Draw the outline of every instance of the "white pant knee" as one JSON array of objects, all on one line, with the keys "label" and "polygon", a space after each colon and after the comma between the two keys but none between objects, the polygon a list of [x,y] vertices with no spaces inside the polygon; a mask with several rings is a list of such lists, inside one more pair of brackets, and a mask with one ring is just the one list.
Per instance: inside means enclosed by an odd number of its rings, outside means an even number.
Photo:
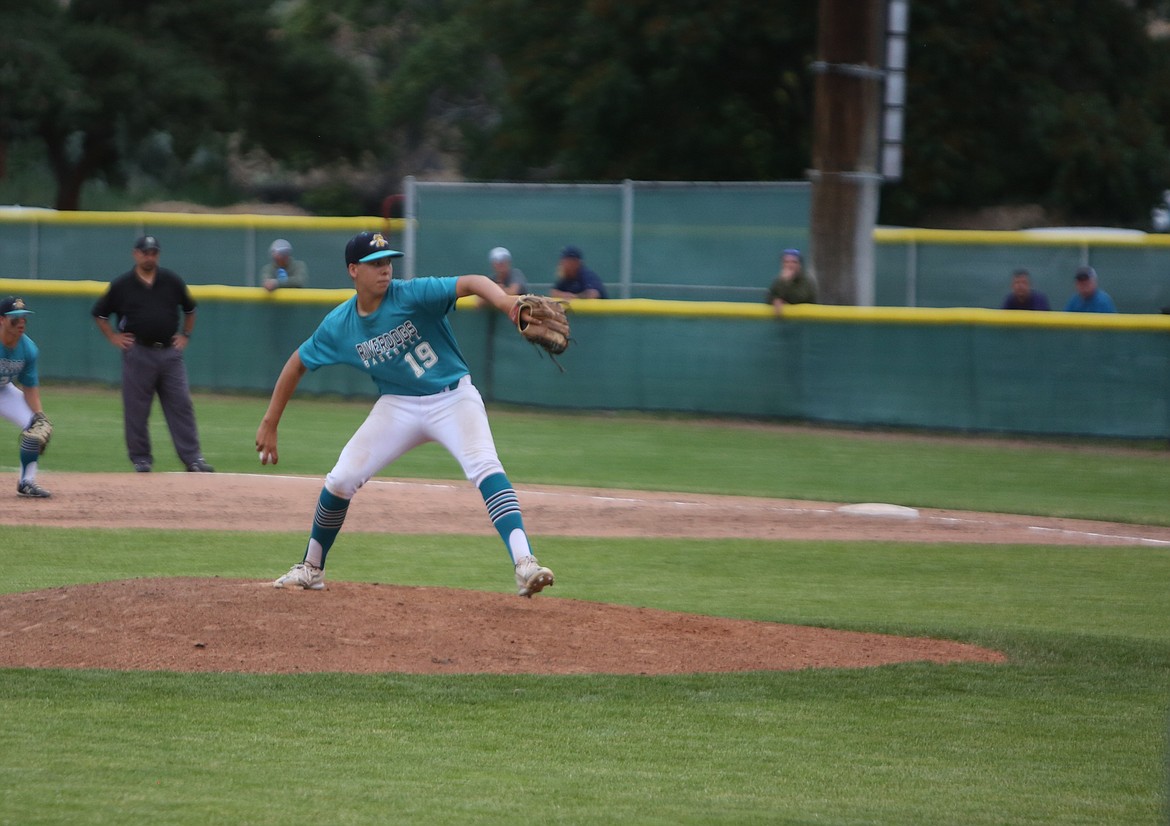
[{"label": "white pant knee", "polygon": [[348,478],[338,475],[331,471],[326,477],[324,486],[327,491],[335,496],[348,500],[352,499],[361,486],[368,480]]},{"label": "white pant knee", "polygon": [[467,463],[464,468],[466,477],[477,489],[484,479],[496,473],[504,473],[503,467],[494,451],[490,457],[474,458]]},{"label": "white pant knee", "polygon": [[0,388],[0,416],[8,420],[21,429],[27,427],[33,414],[25,399],[23,392],[13,384],[7,384]]}]

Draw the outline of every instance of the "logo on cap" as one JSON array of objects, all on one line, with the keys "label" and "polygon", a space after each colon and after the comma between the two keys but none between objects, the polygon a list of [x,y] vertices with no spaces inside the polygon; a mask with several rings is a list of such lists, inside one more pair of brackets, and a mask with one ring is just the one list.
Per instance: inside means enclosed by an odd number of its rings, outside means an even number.
[{"label": "logo on cap", "polygon": [[389,242],[381,232],[366,231],[355,235],[346,246],[346,264],[370,263],[385,258],[403,257],[403,253],[390,248]]},{"label": "logo on cap", "polygon": [[23,316],[33,313],[27,307],[23,299],[19,297],[9,296],[0,301],[0,316]]}]

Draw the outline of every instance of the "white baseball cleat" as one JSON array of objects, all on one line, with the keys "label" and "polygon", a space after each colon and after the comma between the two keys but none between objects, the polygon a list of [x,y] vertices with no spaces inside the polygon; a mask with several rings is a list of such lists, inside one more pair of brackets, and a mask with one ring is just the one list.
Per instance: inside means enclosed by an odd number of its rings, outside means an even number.
[{"label": "white baseball cleat", "polygon": [[541,566],[534,556],[527,556],[520,559],[515,565],[515,573],[519,596],[530,597],[547,587],[551,587],[555,582],[555,576],[549,568]]},{"label": "white baseball cleat", "polygon": [[50,498],[52,493],[41,487],[34,481],[25,480],[18,483],[17,491],[19,496],[33,498]]},{"label": "white baseball cleat", "polygon": [[274,581],[273,586],[278,589],[286,587],[298,587],[311,590],[323,590],[325,586],[323,570],[312,566],[306,563],[300,563],[293,566],[289,572]]}]

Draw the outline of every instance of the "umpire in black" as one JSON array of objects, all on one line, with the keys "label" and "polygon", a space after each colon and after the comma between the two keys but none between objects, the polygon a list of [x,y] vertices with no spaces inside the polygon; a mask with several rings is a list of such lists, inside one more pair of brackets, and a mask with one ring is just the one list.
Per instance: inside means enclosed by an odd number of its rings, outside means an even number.
[{"label": "umpire in black", "polygon": [[[183,353],[194,330],[196,304],[183,280],[175,272],[158,266],[160,246],[153,234],[137,238],[133,248],[134,268],[114,279],[91,310],[98,327],[110,342],[122,352],[122,387],[125,438],[129,457],[137,472],[151,472],[153,460],[148,422],[154,397],[157,393],[177,454],[187,470],[193,472],[214,472],[202,456]],[[117,317],[116,327],[109,322],[112,315]],[[180,307],[183,312],[180,330]]]}]

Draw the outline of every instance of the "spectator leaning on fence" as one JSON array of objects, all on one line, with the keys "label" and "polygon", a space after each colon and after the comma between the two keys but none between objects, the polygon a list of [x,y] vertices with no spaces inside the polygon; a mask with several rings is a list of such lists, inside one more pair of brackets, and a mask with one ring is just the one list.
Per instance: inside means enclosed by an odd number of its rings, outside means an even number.
[{"label": "spectator leaning on fence", "polygon": [[1001,309],[1008,310],[1022,310],[1047,311],[1051,309],[1047,295],[1032,288],[1029,271],[1023,268],[1015,270],[1012,274],[1011,291],[1003,301]]},{"label": "spectator leaning on fence", "polygon": [[569,299],[604,299],[608,297],[603,283],[597,274],[583,264],[583,255],[580,249],[575,246],[570,245],[563,248],[560,255],[560,261],[556,271],[556,280],[550,292],[553,297]]},{"label": "spectator leaning on fence", "polygon": [[782,254],[780,271],[768,290],[767,300],[779,315],[784,305],[789,304],[816,303],[816,286],[804,271],[802,253],[797,249],[785,249]]},{"label": "spectator leaning on fence", "polygon": [[[495,247],[488,253],[488,258],[491,269],[491,278],[509,295],[518,296],[530,292],[528,282],[523,272],[514,266],[512,256],[509,250],[503,247]],[[485,299],[477,297],[476,301],[479,307],[489,307],[490,303]]]},{"label": "spectator leaning on fence", "polygon": [[489,253],[489,262],[491,266],[493,280],[509,295],[519,295],[529,292],[528,282],[523,272],[513,265],[513,259],[509,249],[502,247],[495,247]]},{"label": "spectator leaning on fence", "polygon": [[308,275],[307,264],[292,257],[293,248],[287,240],[277,239],[271,245],[269,250],[270,260],[261,270],[261,283],[267,291],[271,291],[282,288],[303,288],[308,286]]},{"label": "spectator leaning on fence", "polygon": [[1074,278],[1076,294],[1071,297],[1065,307],[1065,312],[1114,313],[1118,312],[1111,297],[1103,290],[1099,288],[1097,274],[1091,266],[1082,266],[1077,269]]}]

